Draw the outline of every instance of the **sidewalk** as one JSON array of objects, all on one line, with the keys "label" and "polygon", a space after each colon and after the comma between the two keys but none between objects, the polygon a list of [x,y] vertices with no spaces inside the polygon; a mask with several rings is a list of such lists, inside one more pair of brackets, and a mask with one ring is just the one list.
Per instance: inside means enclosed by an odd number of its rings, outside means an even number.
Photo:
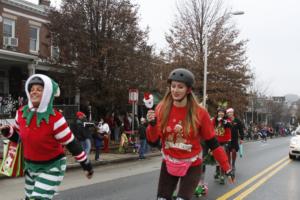
[{"label": "sidewalk", "polygon": [[[105,165],[109,164],[125,162],[130,161],[138,160],[139,156],[137,153],[125,153],[121,154],[113,153],[101,153],[100,156],[101,161],[95,161],[94,158],[94,153],[92,153],[89,155],[89,159],[91,160],[93,166]],[[68,157],[68,161],[67,168],[68,169],[80,168],[80,164],[75,161],[73,157],[66,156]],[[150,151],[150,152],[145,154],[146,159],[150,157],[160,156],[161,154],[162,153],[158,150],[154,150],[156,151]]]},{"label": "sidewalk", "polygon": [[[95,156],[93,152],[89,155],[89,159],[91,160],[93,167],[103,165],[113,164],[131,161],[138,160],[139,155],[137,154],[139,153],[125,153],[121,154],[117,153],[101,153],[100,156],[101,160],[99,161],[95,161],[94,158]],[[67,155],[67,170],[69,170],[81,168],[80,164],[77,162],[75,160],[71,155]],[[154,150],[147,153],[145,155],[146,159],[150,157],[160,156],[161,154],[162,153],[158,150]],[[11,178],[4,175],[0,174],[0,180],[3,179]]]}]

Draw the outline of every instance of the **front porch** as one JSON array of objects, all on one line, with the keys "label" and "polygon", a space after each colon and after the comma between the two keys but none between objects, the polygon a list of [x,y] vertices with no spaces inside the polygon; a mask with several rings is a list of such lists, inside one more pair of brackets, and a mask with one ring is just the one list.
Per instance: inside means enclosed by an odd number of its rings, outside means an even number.
[{"label": "front porch", "polygon": [[[0,119],[6,118],[10,118],[14,117],[17,108],[23,105],[27,102],[27,98],[24,89],[27,78],[33,74],[38,73],[48,75],[55,79],[63,77],[65,72],[64,68],[59,68],[51,65],[48,63],[44,62],[36,56],[32,55],[25,54],[12,51],[0,49],[0,115]],[[64,85],[64,89],[61,90],[61,97],[55,99],[55,105],[64,105],[62,110],[66,110],[66,114],[69,113],[69,110],[79,109],[79,92],[65,89],[69,87]]]}]

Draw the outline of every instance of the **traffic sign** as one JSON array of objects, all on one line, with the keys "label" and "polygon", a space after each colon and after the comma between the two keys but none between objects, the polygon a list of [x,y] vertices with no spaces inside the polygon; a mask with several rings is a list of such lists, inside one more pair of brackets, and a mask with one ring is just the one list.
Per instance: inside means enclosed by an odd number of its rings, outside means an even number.
[{"label": "traffic sign", "polygon": [[138,94],[138,89],[129,89],[129,103],[136,103],[138,101],[138,97],[139,93]]}]

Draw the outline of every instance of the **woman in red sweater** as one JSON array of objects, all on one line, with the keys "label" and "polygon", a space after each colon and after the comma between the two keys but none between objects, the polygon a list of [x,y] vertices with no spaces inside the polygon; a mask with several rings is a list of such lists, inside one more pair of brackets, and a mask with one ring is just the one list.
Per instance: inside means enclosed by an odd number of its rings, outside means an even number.
[{"label": "woman in red sweater", "polygon": [[226,155],[222,147],[220,147],[215,136],[214,129],[207,112],[204,108],[200,106],[192,90],[194,82],[194,75],[188,70],[183,68],[179,68],[172,71],[168,78],[169,87],[163,99],[156,108],[155,111],[149,110],[147,114],[147,119],[149,123],[147,130],[147,140],[152,143],[157,143],[161,139],[163,161],[162,163],[158,187],[157,200],[170,200],[179,180],[180,182],[177,199],[184,200],[190,200],[200,179],[202,158],[200,141],[204,140],[212,152],[215,158],[219,163],[223,170],[231,177],[231,169]]},{"label": "woman in red sweater", "polygon": [[[231,140],[231,121],[226,115],[226,109],[224,108],[218,108],[217,113],[217,115],[213,118],[212,122],[215,129],[216,136],[219,143],[224,149],[229,159],[229,146],[228,146]],[[222,170],[220,170],[220,166],[216,166],[216,173],[214,177],[215,179],[219,179],[220,183],[221,184],[225,184],[225,180],[224,173],[226,173]]]}]

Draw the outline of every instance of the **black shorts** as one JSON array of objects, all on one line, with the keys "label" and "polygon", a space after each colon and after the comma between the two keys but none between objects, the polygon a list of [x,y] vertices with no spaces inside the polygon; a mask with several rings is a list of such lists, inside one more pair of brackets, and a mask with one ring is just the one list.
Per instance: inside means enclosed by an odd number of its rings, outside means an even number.
[{"label": "black shorts", "polygon": [[229,144],[229,150],[232,151],[230,150],[235,149],[238,153],[239,149],[239,145],[238,140],[232,140]]}]

